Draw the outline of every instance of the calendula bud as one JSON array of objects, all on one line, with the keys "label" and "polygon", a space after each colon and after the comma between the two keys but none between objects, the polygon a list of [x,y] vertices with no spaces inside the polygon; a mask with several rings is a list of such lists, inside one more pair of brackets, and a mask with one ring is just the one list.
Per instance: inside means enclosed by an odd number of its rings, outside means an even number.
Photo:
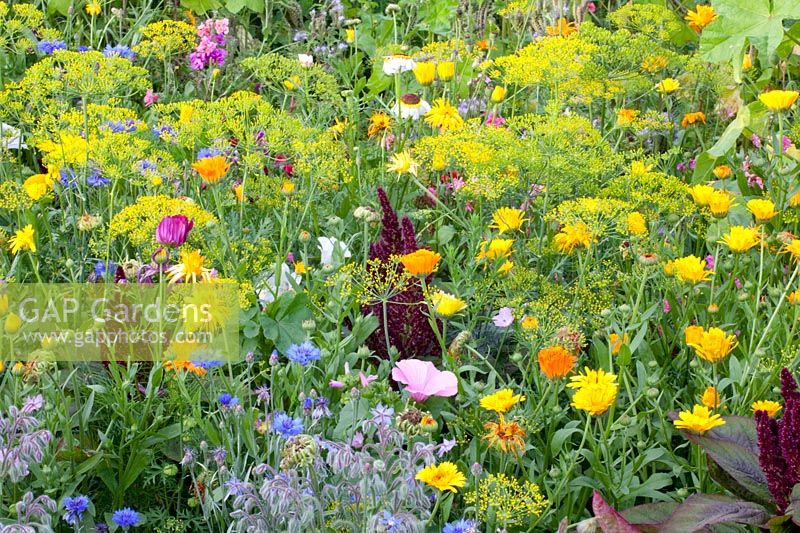
[{"label": "calendula bud", "polygon": [[394,13],[399,13],[401,10],[400,6],[396,4],[392,3],[391,3],[386,6],[385,11],[385,15],[390,15]]},{"label": "calendula bud", "polygon": [[504,99],[507,91],[506,91],[505,87],[499,85],[494,87],[491,96],[491,101],[497,103],[502,102]]},{"label": "calendula bud", "polygon": [[6,318],[4,325],[4,329],[6,333],[11,334],[18,332],[22,324],[21,318],[17,315],[11,312]]}]

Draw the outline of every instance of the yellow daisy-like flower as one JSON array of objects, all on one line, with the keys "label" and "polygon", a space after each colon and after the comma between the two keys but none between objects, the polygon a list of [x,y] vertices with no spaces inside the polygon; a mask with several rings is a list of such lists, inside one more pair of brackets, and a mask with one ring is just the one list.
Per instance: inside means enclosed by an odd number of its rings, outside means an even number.
[{"label": "yellow daisy-like flower", "polygon": [[37,201],[49,192],[52,187],[53,182],[47,174],[36,174],[27,178],[23,184],[23,187],[25,191],[32,200]]},{"label": "yellow daisy-like flower", "polygon": [[795,261],[800,260],[800,239],[792,239],[790,243],[789,243],[784,246],[784,252],[790,254]]},{"label": "yellow daisy-like flower", "polygon": [[704,391],[701,398],[701,403],[706,407],[710,409],[714,409],[718,408],[721,402],[719,394],[714,386],[708,386]]},{"label": "yellow daisy-like flower", "polygon": [[587,225],[581,221],[575,224],[565,225],[558,234],[555,235],[553,242],[557,250],[562,253],[570,253],[579,247],[587,248],[590,246],[592,237]]},{"label": "yellow daisy-like flower", "polygon": [[425,122],[431,127],[440,129],[441,132],[458,131],[463,125],[463,120],[459,113],[457,108],[448,103],[445,99],[440,98],[435,100],[430,110],[425,115]]},{"label": "yellow daisy-like flower", "polygon": [[193,163],[192,167],[206,183],[216,183],[226,174],[230,166],[223,155],[216,155],[218,156],[207,157]]},{"label": "yellow daisy-like flower", "polygon": [[490,395],[481,398],[480,403],[481,407],[487,410],[496,412],[499,414],[503,414],[509,411],[513,406],[522,401],[524,401],[525,397],[514,393],[513,389],[507,388],[506,389],[502,389]]},{"label": "yellow daisy-like flower", "polygon": [[411,275],[416,276],[427,276],[435,271],[441,258],[441,254],[425,249],[419,249],[411,253],[401,256],[400,261]]},{"label": "yellow daisy-like flower", "polygon": [[451,462],[441,462],[443,463],[429,465],[421,470],[415,475],[415,479],[441,491],[446,491],[457,492],[457,488],[463,487],[466,482],[466,477],[461,473],[456,465]]},{"label": "yellow daisy-like flower", "polygon": [[800,93],[796,91],[772,90],[759,95],[759,100],[768,108],[773,111],[781,111],[789,109],[796,101]]},{"label": "yellow daisy-like flower", "polygon": [[367,133],[370,138],[385,134],[391,129],[391,124],[392,120],[390,116],[382,112],[375,112],[370,117],[368,123],[368,128]]},{"label": "yellow daisy-like flower", "polygon": [[686,327],[684,331],[685,343],[690,346],[693,344],[699,344],[702,340],[705,329],[701,326],[695,325],[691,325]]},{"label": "yellow daisy-like flower", "polygon": [[745,252],[758,245],[760,241],[759,232],[759,228],[751,228],[740,226],[731,226],[727,234],[725,234],[719,242],[727,245],[732,252],[741,253]]},{"label": "yellow daisy-like flower", "polygon": [[632,212],[627,215],[626,220],[627,232],[632,235],[638,236],[647,234],[647,224],[643,215],[638,212]]},{"label": "yellow daisy-like flower", "polygon": [[757,221],[767,221],[776,216],[778,213],[775,209],[775,204],[771,201],[767,199],[753,199],[748,201],[746,205],[751,214],[755,217]]},{"label": "yellow daisy-like flower", "polygon": [[693,200],[698,206],[708,206],[715,191],[715,190],[712,186],[704,184],[693,185],[689,190]]},{"label": "yellow daisy-like flower", "polygon": [[622,127],[630,125],[637,117],[639,114],[639,110],[623,108],[617,111],[617,125]]},{"label": "yellow daisy-like flower", "polygon": [[492,216],[493,223],[488,227],[498,229],[500,234],[501,234],[507,231],[519,230],[525,220],[523,211],[519,209],[507,207],[501,207],[494,212]]},{"label": "yellow daisy-like flower", "polygon": [[198,250],[192,251],[182,251],[180,254],[180,261],[166,271],[170,283],[187,282],[207,281],[211,279],[211,270],[204,267],[205,257],[201,255]]},{"label": "yellow daisy-like flower", "polygon": [[349,124],[349,121],[346,117],[342,120],[336,117],[334,124],[327,129],[336,136],[341,135],[347,128]]},{"label": "yellow daisy-like flower", "polygon": [[436,68],[435,64],[431,62],[416,62],[412,70],[416,79],[421,85],[426,86],[432,84],[435,78]]},{"label": "yellow daisy-like flower", "polygon": [[440,80],[444,81],[448,81],[454,77],[455,71],[455,63],[451,61],[448,61],[437,64],[436,71],[438,76]]},{"label": "yellow daisy-like flower", "polygon": [[713,216],[720,218],[725,217],[728,213],[733,203],[733,196],[726,191],[715,190],[712,194],[709,200],[708,206]]},{"label": "yellow daisy-like flower", "polygon": [[666,94],[670,94],[682,88],[679,82],[673,78],[666,78],[659,82],[656,86],[656,90],[661,93]]},{"label": "yellow daisy-like flower", "polygon": [[406,150],[392,155],[389,160],[389,164],[387,166],[387,171],[394,172],[399,174],[404,173],[409,173],[415,176],[417,175],[418,167],[418,163],[412,159],[410,152]]},{"label": "yellow daisy-like flower", "polygon": [[35,233],[32,225],[28,224],[24,228],[17,230],[13,236],[8,241],[11,252],[15,255],[22,250],[28,250],[35,254],[36,250]]},{"label": "yellow daisy-like flower", "polygon": [[465,301],[455,296],[442,291],[440,291],[433,294],[431,297],[432,304],[435,312],[441,316],[445,317],[449,317],[453,316],[468,307]]},{"label": "yellow daisy-like flower", "polygon": [[588,413],[593,416],[599,416],[606,412],[615,401],[618,391],[617,376],[601,369],[595,370],[585,367],[585,373],[572,377],[568,387],[577,389],[572,398],[572,406]]},{"label": "yellow daisy-like flower", "polygon": [[496,238],[487,243],[484,241],[481,245],[480,251],[476,259],[478,260],[486,258],[493,260],[510,256],[512,246],[514,241],[513,239],[504,239]]},{"label": "yellow daisy-like flower", "polygon": [[727,335],[721,328],[712,327],[702,333],[702,337],[696,342],[689,344],[695,351],[696,355],[702,359],[711,363],[715,363],[723,359],[731,353],[738,344],[735,335]]},{"label": "yellow daisy-like flower", "polygon": [[527,315],[520,321],[521,327],[525,330],[531,330],[539,327],[539,321],[537,317],[531,315]]},{"label": "yellow daisy-like flower", "polygon": [[85,9],[86,13],[91,16],[96,16],[100,15],[102,11],[102,7],[99,2],[95,1],[91,1],[86,4]]},{"label": "yellow daisy-like flower", "polygon": [[709,408],[701,405],[695,405],[692,411],[680,411],[677,419],[673,421],[676,428],[689,430],[701,434],[711,429],[725,424],[725,422],[719,414],[712,415]]},{"label": "yellow daisy-like flower", "polygon": [[688,24],[694,31],[699,32],[718,17],[718,16],[711,6],[703,5],[696,5],[695,10],[689,10],[685,18]]},{"label": "yellow daisy-like flower", "polygon": [[503,101],[507,93],[507,89],[502,86],[498,85],[493,88],[490,98],[491,101],[495,103],[499,103]]},{"label": "yellow daisy-like flower", "polygon": [[706,269],[707,265],[704,259],[691,255],[671,261],[671,270],[678,279],[683,282],[699,283],[707,280],[714,272]]},{"label": "yellow daisy-like flower", "polygon": [[777,402],[769,400],[760,400],[753,403],[751,407],[753,412],[760,411],[765,411],[770,417],[774,417],[783,407]]},{"label": "yellow daisy-like flower", "polygon": [[797,305],[800,301],[800,289],[797,289],[787,295],[787,299],[791,305]]},{"label": "yellow daisy-like flower", "polygon": [[612,354],[617,355],[621,349],[622,345],[628,344],[629,340],[627,333],[625,333],[621,338],[620,335],[616,333],[611,333],[609,336],[609,341],[611,349]]},{"label": "yellow daisy-like flower", "polygon": [[563,378],[572,371],[576,362],[576,357],[570,352],[563,347],[558,345],[541,349],[538,353],[538,363],[542,372],[548,380],[553,380]]}]

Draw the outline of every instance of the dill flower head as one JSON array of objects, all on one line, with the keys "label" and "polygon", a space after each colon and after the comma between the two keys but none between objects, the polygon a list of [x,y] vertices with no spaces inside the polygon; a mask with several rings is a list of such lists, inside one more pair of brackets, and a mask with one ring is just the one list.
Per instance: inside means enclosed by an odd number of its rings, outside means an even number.
[{"label": "dill flower head", "polygon": [[223,155],[217,155],[216,156],[208,157],[201,159],[192,164],[192,168],[200,175],[204,182],[209,183],[217,183],[227,172],[230,166]]},{"label": "dill flower head", "polygon": [[449,317],[453,316],[468,307],[465,301],[457,297],[439,290],[431,296],[432,304],[435,312],[441,316],[445,317]]},{"label": "dill flower head", "polygon": [[480,399],[480,404],[484,409],[497,412],[499,414],[504,414],[519,402],[524,401],[525,397],[514,393],[512,389],[506,388],[484,397]]},{"label": "dill flower head", "polygon": [[441,491],[447,490],[456,493],[457,489],[464,486],[466,482],[466,478],[454,463],[450,462],[441,462],[443,463],[429,465],[416,473],[415,479]]},{"label": "dill flower head", "polygon": [[699,206],[705,206],[709,205],[711,198],[714,193],[715,189],[709,185],[705,184],[699,184],[690,188],[689,191],[695,203]]},{"label": "dill flower head", "polygon": [[783,407],[777,402],[769,400],[760,400],[754,402],[751,407],[753,412],[761,411],[765,411],[770,417],[774,417]]},{"label": "dill flower head", "polygon": [[632,235],[638,236],[647,234],[647,224],[643,215],[638,212],[631,212],[626,217],[626,225],[628,233]]},{"label": "dill flower head", "polygon": [[418,167],[419,166],[417,162],[413,160],[409,151],[406,150],[401,152],[393,154],[390,158],[387,167],[387,171],[398,173],[409,173],[415,176],[417,175]]},{"label": "dill flower head", "polygon": [[480,251],[477,257],[478,260],[485,258],[492,260],[508,257],[510,255],[512,246],[514,241],[513,239],[502,239],[496,238],[487,243],[484,241],[481,245]]},{"label": "dill flower head", "polygon": [[562,253],[570,253],[579,247],[587,248],[590,246],[592,237],[588,227],[584,222],[578,222],[574,224],[568,224],[563,227],[559,233],[555,235],[553,242],[557,250]]},{"label": "dill flower head", "polygon": [[775,209],[775,204],[771,201],[767,199],[752,199],[746,203],[748,209],[758,222],[767,221],[776,216],[778,213]]},{"label": "dill flower head", "polygon": [[456,131],[462,128],[463,124],[463,120],[460,115],[457,108],[453,106],[444,99],[440,98],[435,100],[432,107],[425,115],[425,122],[430,126],[434,128],[438,128],[443,132]]},{"label": "dill flower head", "polygon": [[490,447],[497,447],[504,452],[510,452],[517,456],[525,449],[524,439],[526,434],[523,428],[515,421],[506,422],[502,414],[497,422],[487,422],[484,426],[489,432],[481,438],[487,441]]},{"label": "dill flower head", "polygon": [[384,112],[375,112],[370,117],[368,123],[368,129],[367,133],[370,138],[378,136],[381,136],[390,131],[392,118]]},{"label": "dill flower head", "polygon": [[798,98],[799,93],[796,91],[772,90],[759,95],[759,99],[765,106],[774,111],[780,111],[789,109],[795,103]]},{"label": "dill flower head", "polygon": [[562,346],[554,346],[542,349],[538,353],[538,361],[540,369],[547,379],[552,380],[564,377],[572,371],[576,362],[576,357]]},{"label": "dill flower head", "polygon": [[731,353],[734,348],[738,345],[735,335],[728,335],[720,328],[712,327],[707,330],[703,331],[701,336],[693,342],[688,345],[694,349],[697,356],[709,362],[714,363],[724,358]]},{"label": "dill flower head", "polygon": [[498,229],[499,233],[501,234],[507,231],[519,230],[525,220],[523,211],[519,209],[507,207],[498,208],[493,214],[492,217],[493,223],[488,227]]},{"label": "dill flower head", "polygon": [[680,412],[677,419],[673,422],[675,426],[680,429],[685,429],[701,434],[711,429],[725,424],[725,422],[719,414],[712,415],[710,409],[707,407],[695,404],[692,411],[686,410]]},{"label": "dill flower head", "polygon": [[414,252],[401,256],[400,261],[411,275],[416,276],[426,276],[432,273],[436,270],[438,264],[441,259],[441,255],[430,250],[424,249],[419,249]]},{"label": "dill flower head", "polygon": [[599,416],[606,412],[615,401],[618,391],[617,376],[606,372],[602,369],[594,370],[585,367],[585,374],[581,374],[572,377],[568,387],[577,389],[572,398],[572,406],[584,411],[593,416]]},{"label": "dill flower head", "polygon": [[690,27],[695,31],[699,32],[718,17],[718,16],[711,6],[703,5],[696,5],[694,10],[688,10],[685,19]]},{"label": "dill flower head", "polygon": [[198,280],[207,281],[211,278],[211,270],[204,267],[205,257],[201,255],[198,250],[192,251],[182,251],[180,254],[180,261],[166,271],[170,283],[185,282],[197,282]]},{"label": "dill flower head", "polygon": [[465,503],[475,506],[479,518],[484,521],[489,515],[491,510],[498,521],[507,525],[514,525],[524,523],[532,517],[540,516],[550,503],[544,498],[538,486],[529,480],[522,481],[509,477],[503,473],[499,474],[491,474],[479,480],[476,490],[468,492],[465,496]]},{"label": "dill flower head", "polygon": [[681,86],[679,82],[673,78],[665,78],[656,85],[656,90],[661,93],[666,94],[670,94],[680,89]]},{"label": "dill flower head", "polygon": [[680,281],[684,282],[699,283],[708,279],[713,274],[713,270],[706,269],[707,265],[706,261],[693,255],[682,257],[671,262],[671,268],[673,273]]},{"label": "dill flower head", "polygon": [[28,224],[24,228],[17,230],[13,236],[8,241],[11,252],[15,255],[20,251],[24,250],[28,250],[34,253],[36,252],[35,232],[32,225]]},{"label": "dill flower head", "polygon": [[740,226],[731,226],[727,234],[725,234],[719,242],[727,245],[732,252],[742,253],[747,251],[759,244],[760,240],[758,228],[751,228]]},{"label": "dill flower head", "polygon": [[704,113],[700,111],[696,112],[691,112],[685,114],[681,121],[681,127],[685,128],[691,125],[693,125],[699,122],[706,123],[706,117]]}]

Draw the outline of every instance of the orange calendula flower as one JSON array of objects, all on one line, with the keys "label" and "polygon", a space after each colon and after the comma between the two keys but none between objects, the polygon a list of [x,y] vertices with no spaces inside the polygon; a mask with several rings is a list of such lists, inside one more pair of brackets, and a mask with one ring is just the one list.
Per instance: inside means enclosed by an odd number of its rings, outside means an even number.
[{"label": "orange calendula flower", "polygon": [[685,128],[689,126],[689,125],[693,125],[699,122],[706,123],[706,117],[704,113],[702,111],[686,113],[681,121],[681,126]]},{"label": "orange calendula flower", "polygon": [[777,402],[769,400],[760,400],[753,403],[751,407],[753,412],[760,411],[765,411],[770,417],[774,417],[783,407]]},{"label": "orange calendula flower", "polygon": [[192,164],[192,168],[200,175],[204,182],[209,183],[216,183],[226,174],[230,166],[223,155],[216,155],[218,156],[207,157],[197,161]]},{"label": "orange calendula flower", "polygon": [[718,165],[712,171],[715,177],[719,179],[726,179],[732,177],[732,170],[730,166],[726,165]]},{"label": "orange calendula flower", "polygon": [[718,17],[718,16],[711,6],[703,5],[696,5],[695,10],[689,10],[685,18],[688,24],[694,31],[699,32]]},{"label": "orange calendula flower", "polygon": [[568,21],[565,17],[561,17],[554,26],[547,26],[545,31],[548,36],[561,36],[566,37],[578,31],[575,23]]},{"label": "orange calendula flower", "polygon": [[194,374],[201,377],[206,374],[206,369],[196,365],[190,361],[182,360],[169,360],[164,363],[164,368],[168,370],[172,370],[176,372],[183,371]]},{"label": "orange calendula flower", "polygon": [[701,401],[704,406],[710,409],[715,409],[719,407],[720,403],[720,397],[715,387],[713,386],[708,386],[704,391],[701,398]]},{"label": "orange calendula flower", "polygon": [[781,111],[789,109],[797,100],[799,95],[798,91],[794,91],[772,90],[759,95],[759,100],[768,108],[773,111]]},{"label": "orange calendula flower", "polygon": [[616,333],[611,333],[609,336],[609,340],[612,352],[614,355],[618,354],[620,350],[623,345],[628,344],[629,340],[627,333],[620,337],[620,335]]},{"label": "orange calendula flower", "polygon": [[484,409],[497,412],[499,414],[504,414],[519,402],[524,401],[525,397],[514,393],[512,389],[506,388],[484,397],[480,399],[480,404]]},{"label": "orange calendula flower", "polygon": [[540,369],[547,379],[552,380],[563,378],[573,370],[576,362],[576,357],[570,352],[561,346],[555,346],[542,349],[538,353],[538,361]]},{"label": "orange calendula flower", "polygon": [[624,127],[629,125],[636,119],[639,114],[639,110],[623,108],[617,111],[617,125]]},{"label": "orange calendula flower", "polygon": [[451,462],[441,462],[443,463],[429,465],[416,473],[415,479],[441,491],[446,491],[457,492],[457,488],[463,487],[466,482],[466,477],[461,473],[456,465]]},{"label": "orange calendula flower", "polygon": [[712,327],[703,332],[699,340],[688,345],[694,349],[697,356],[711,363],[715,363],[723,359],[732,352],[734,348],[738,345],[735,335],[728,335],[720,328]]},{"label": "orange calendula flower", "polygon": [[709,408],[701,405],[695,405],[692,411],[685,410],[680,412],[677,419],[673,422],[675,427],[692,431],[701,434],[711,429],[725,424],[725,422],[719,414],[712,415]]},{"label": "orange calendula flower", "polygon": [[490,447],[497,447],[504,452],[510,452],[517,456],[524,451],[525,447],[524,439],[526,434],[523,428],[515,421],[506,422],[502,414],[497,422],[489,422],[484,425],[488,432],[482,439],[487,441]]},{"label": "orange calendula flower", "polygon": [[400,261],[411,275],[416,276],[427,276],[435,271],[441,259],[441,255],[430,250],[424,249],[420,249],[400,257]]}]

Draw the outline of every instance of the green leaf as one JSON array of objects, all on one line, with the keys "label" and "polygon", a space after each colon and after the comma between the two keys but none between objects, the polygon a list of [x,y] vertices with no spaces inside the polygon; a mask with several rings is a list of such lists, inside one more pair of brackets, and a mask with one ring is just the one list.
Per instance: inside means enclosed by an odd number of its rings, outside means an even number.
[{"label": "green leaf", "polygon": [[181,0],[181,6],[198,14],[203,14],[211,10],[219,9],[223,4],[217,0]]},{"label": "green leaf", "polygon": [[265,0],[226,0],[225,8],[235,14],[245,7],[252,11],[259,13],[263,13],[265,6]]},{"label": "green leaf", "polygon": [[792,517],[792,521],[800,527],[800,483],[794,486],[791,495],[789,504],[787,508],[786,513]]},{"label": "green leaf", "polygon": [[307,296],[301,293],[287,292],[270,304],[260,318],[260,325],[265,337],[273,342],[276,348],[281,352],[285,352],[291,344],[300,343],[305,340],[306,334],[302,327],[303,321],[312,318]]},{"label": "green leaf", "polygon": [[73,2],[73,0],[47,0],[47,9],[48,13],[52,13],[57,12],[64,16],[68,16],[69,9]]},{"label": "green leaf", "polygon": [[748,42],[755,46],[761,55],[768,57],[778,48],[784,37],[783,19],[800,19],[800,3],[794,0],[734,0],[718,0],[711,3],[719,17],[703,30],[700,45],[700,53],[707,61],[722,63],[733,60],[740,61],[743,49]]}]

